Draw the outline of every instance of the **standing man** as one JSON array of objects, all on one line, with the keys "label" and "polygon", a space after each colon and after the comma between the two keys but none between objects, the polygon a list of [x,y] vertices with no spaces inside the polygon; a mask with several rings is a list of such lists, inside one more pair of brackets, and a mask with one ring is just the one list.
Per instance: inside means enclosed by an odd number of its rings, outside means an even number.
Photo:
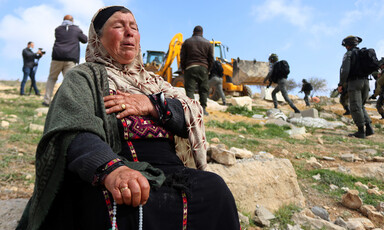
[{"label": "standing man", "polygon": [[270,82],[268,86],[267,85],[267,89],[272,83],[273,82],[278,84],[274,90],[272,92],[272,97],[274,105],[274,109],[278,107],[278,103],[276,95],[280,90],[282,94],[282,95],[286,101],[294,111],[296,113],[300,113],[300,111],[293,103],[289,97],[286,88],[287,80],[289,72],[289,67],[287,62],[283,60],[283,61],[278,62],[278,56],[273,53],[269,56],[268,60],[272,65],[271,70],[268,74],[264,81],[268,80]]},{"label": "standing man", "polygon": [[311,106],[310,105],[309,100],[309,96],[311,92],[313,89],[312,85],[305,79],[303,79],[302,82],[302,87],[300,92],[304,92],[305,96],[304,95],[304,100],[306,104],[307,107]]},{"label": "standing man", "polygon": [[79,27],[73,24],[73,17],[70,15],[66,15],[63,20],[62,24],[55,29],[55,42],[53,48],[52,54],[52,58],[48,80],[46,86],[46,90],[43,103],[42,104],[48,107],[52,99],[53,90],[59,75],[61,71],[64,76],[67,71],[74,66],[79,63],[80,49],[79,42],[83,43],[87,43],[87,37],[82,31]]},{"label": "standing man", "polygon": [[379,96],[376,103],[376,108],[378,112],[382,117],[381,119],[384,119],[384,111],[383,107],[384,103],[384,88],[383,90],[384,84],[384,67],[383,58],[380,62],[380,72],[379,72],[374,73],[377,74],[376,79],[375,85],[376,87],[374,91],[374,94],[368,99],[376,99],[377,96]]},{"label": "standing man", "polygon": [[221,62],[217,60],[215,60],[211,69],[209,76],[209,88],[211,88],[213,89],[213,93],[212,97],[215,101],[216,100],[221,97],[223,105],[226,105],[226,99],[225,95],[223,91],[223,83],[222,85],[223,79],[222,80],[223,74],[223,68]]},{"label": "standing man", "polygon": [[371,125],[371,121],[369,116],[366,111],[364,106],[368,98],[369,90],[369,84],[368,75],[364,75],[358,72],[358,54],[359,48],[356,46],[363,40],[359,37],[355,36],[349,36],[342,40],[342,44],[348,51],[345,53],[340,71],[340,80],[338,90],[341,93],[344,89],[344,85],[347,84],[348,89],[349,102],[351,114],[354,122],[358,128],[358,131],[352,134],[347,135],[351,137],[363,138],[374,134],[374,131]]},{"label": "standing man", "polygon": [[35,78],[37,62],[34,60],[37,60],[41,58],[43,54],[42,50],[38,49],[37,53],[35,53],[31,50],[34,48],[34,43],[30,41],[29,43],[28,41],[27,47],[22,51],[23,61],[23,79],[21,83],[20,91],[20,95],[25,95],[24,88],[29,76],[31,79],[31,87],[33,87],[36,95],[41,96],[37,87]]},{"label": "standing man", "polygon": [[199,25],[194,28],[192,37],[188,39],[183,43],[180,54],[181,62],[181,67],[184,72],[184,84],[187,96],[192,99],[194,99],[194,94],[196,85],[197,83],[200,103],[203,108],[204,115],[208,115],[208,112],[206,110],[209,88],[208,84],[209,78],[208,74],[212,66],[213,60],[213,47],[208,40],[203,37],[203,28]]}]

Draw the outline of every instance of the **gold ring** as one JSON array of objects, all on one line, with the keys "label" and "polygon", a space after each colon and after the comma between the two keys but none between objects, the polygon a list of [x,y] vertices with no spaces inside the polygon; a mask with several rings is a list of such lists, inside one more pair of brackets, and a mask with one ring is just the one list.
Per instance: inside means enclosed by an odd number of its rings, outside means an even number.
[{"label": "gold ring", "polygon": [[124,111],[126,109],[126,105],[125,104],[121,104],[121,107]]},{"label": "gold ring", "polygon": [[128,187],[124,187],[120,189],[121,192],[127,189],[128,189]]}]

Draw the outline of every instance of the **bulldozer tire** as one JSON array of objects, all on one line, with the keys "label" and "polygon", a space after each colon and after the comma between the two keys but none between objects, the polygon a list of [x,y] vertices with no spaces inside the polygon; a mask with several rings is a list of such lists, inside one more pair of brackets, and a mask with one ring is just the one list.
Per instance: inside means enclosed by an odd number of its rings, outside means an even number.
[{"label": "bulldozer tire", "polygon": [[174,78],[172,81],[172,86],[177,87],[184,87],[184,77],[182,76],[181,76]]},{"label": "bulldozer tire", "polygon": [[252,91],[250,87],[245,85],[243,85],[242,97],[243,96],[247,96],[252,97]]}]

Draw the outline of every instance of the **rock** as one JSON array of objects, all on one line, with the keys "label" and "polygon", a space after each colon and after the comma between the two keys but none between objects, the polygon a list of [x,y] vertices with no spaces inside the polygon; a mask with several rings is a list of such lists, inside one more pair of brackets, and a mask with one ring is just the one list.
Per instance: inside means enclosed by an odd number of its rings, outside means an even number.
[{"label": "rock", "polygon": [[5,230],[15,230],[18,223],[18,221],[21,217],[23,211],[28,201],[28,199],[11,199],[9,200],[0,200],[0,229]]},{"label": "rock", "polygon": [[[359,222],[363,225],[363,229],[365,230],[366,229],[372,229],[376,227],[374,225],[369,219],[365,218],[349,218],[347,223],[347,227],[349,222]],[[356,229],[360,229],[360,225],[358,224],[357,223],[358,228]]]},{"label": "rock", "polygon": [[[239,162],[230,167],[218,164],[208,164],[207,170],[216,173],[222,177],[230,189],[235,198],[239,210],[245,213],[254,213],[256,205],[261,205],[272,212],[277,211],[282,205],[294,204],[300,207],[305,207],[305,200],[297,181],[297,176],[291,163],[288,159],[274,158],[267,158],[261,157],[260,160],[248,160],[243,162]],[[260,156],[255,155],[253,159]]]},{"label": "rock", "polygon": [[352,162],[356,159],[355,158],[354,154],[342,154],[340,158],[344,161],[348,162]]},{"label": "rock", "polygon": [[317,160],[315,157],[311,157],[310,159],[306,161],[306,164],[310,166],[311,168],[316,169],[321,169],[322,167],[322,166]]},{"label": "rock", "polygon": [[362,182],[357,182],[356,181],[355,186],[362,188],[366,190],[370,188],[366,185],[361,183]]},{"label": "rock", "polygon": [[29,129],[32,131],[36,131],[43,132],[44,130],[44,126],[42,125],[32,124],[32,122],[29,126]]},{"label": "rock", "polygon": [[344,228],[347,228],[347,223],[344,221],[345,220],[340,217],[338,217],[334,222],[335,224]]},{"label": "rock", "polygon": [[368,189],[367,192],[369,194],[373,194],[379,196],[381,196],[380,190],[379,192],[377,189]]},{"label": "rock", "polygon": [[360,211],[364,216],[368,217],[368,213],[371,211],[376,211],[375,207],[371,205],[363,205],[360,207]]},{"label": "rock", "polygon": [[312,109],[302,110],[301,112],[301,116],[304,117],[318,118],[319,117],[318,112],[318,110],[314,108],[310,108]]},{"label": "rock", "polygon": [[352,209],[359,209],[362,205],[362,201],[360,197],[358,196],[359,192],[356,190],[350,190],[342,196],[342,204],[346,207]]},{"label": "rock", "polygon": [[270,220],[276,219],[275,218],[275,216],[268,210],[261,205],[257,205],[256,207],[255,214],[255,219],[254,217],[255,222],[262,226],[270,227]]},{"label": "rock", "polygon": [[318,137],[317,140],[319,144],[323,145],[324,143],[323,139],[320,137]]},{"label": "rock", "polygon": [[377,223],[381,225],[383,225],[384,223],[384,218],[383,214],[379,213],[381,212],[374,211],[370,211],[369,213],[368,211],[368,218],[375,223]]},{"label": "rock", "polygon": [[39,108],[35,109],[35,112],[39,118],[40,117],[46,115],[47,115],[49,108],[47,107],[41,107],[43,108]]},{"label": "rock", "polygon": [[311,210],[315,215],[320,217],[321,219],[325,220],[330,221],[329,215],[328,211],[323,208],[316,206],[315,206],[311,208]]},{"label": "rock", "polygon": [[331,190],[335,190],[339,188],[338,186],[331,184],[330,183],[330,188]]},{"label": "rock", "polygon": [[217,162],[226,165],[234,165],[236,162],[235,154],[234,153],[227,150],[216,147],[211,147],[211,158]]},{"label": "rock", "polygon": [[216,137],[215,137],[211,139],[211,142],[214,143],[220,143],[220,139]]},{"label": "rock", "polygon": [[253,154],[252,152],[248,150],[243,148],[243,149],[238,148],[234,147],[232,147],[228,150],[234,153],[236,158],[244,159],[245,158],[250,158],[254,155]]},{"label": "rock", "polygon": [[249,218],[241,213],[239,211],[238,214],[240,223],[247,225],[249,225]]},{"label": "rock", "polygon": [[318,229],[337,230],[345,230],[345,228],[339,226],[328,221],[321,219],[317,219],[306,216],[304,213],[300,212],[301,213],[297,213],[293,214],[292,218],[291,218],[295,223],[296,224],[303,226],[310,227],[306,229]]},{"label": "rock", "polygon": [[319,174],[317,174],[311,177],[318,181],[321,180],[321,175]]},{"label": "rock", "polygon": [[322,157],[323,160],[328,161],[335,161],[335,158],[331,157],[323,156],[325,157]]},{"label": "rock", "polygon": [[360,153],[370,155],[376,155],[377,154],[377,150],[373,149],[363,149],[365,150],[361,150]]},{"label": "rock", "polygon": [[306,130],[305,127],[298,127],[294,126],[289,130],[284,131],[290,135],[290,136],[301,135],[306,134]]},{"label": "rock", "polygon": [[252,98],[249,97],[249,96],[246,96],[242,97],[232,97],[231,100],[231,104],[235,106],[243,106],[247,108],[248,110],[252,111]]},{"label": "rock", "polygon": [[7,121],[2,120],[0,124],[0,128],[4,129],[8,129],[9,128],[9,124],[11,124]]},{"label": "rock", "polygon": [[381,202],[377,205],[376,210],[380,212],[384,212],[384,202]]},{"label": "rock", "polygon": [[376,156],[374,158],[373,156],[373,161],[376,162],[384,162],[384,157]]}]

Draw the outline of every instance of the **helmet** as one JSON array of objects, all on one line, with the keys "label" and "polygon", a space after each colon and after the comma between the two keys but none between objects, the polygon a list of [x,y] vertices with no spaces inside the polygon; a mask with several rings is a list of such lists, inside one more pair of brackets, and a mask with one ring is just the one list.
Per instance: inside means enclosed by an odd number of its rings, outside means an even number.
[{"label": "helmet", "polygon": [[278,57],[277,54],[271,53],[273,54],[270,54],[268,59],[269,61],[270,62],[274,63],[278,61]]},{"label": "helmet", "polygon": [[304,83],[308,83],[306,79],[302,79],[303,84]]},{"label": "helmet", "polygon": [[354,36],[350,35],[352,36],[349,36],[343,39],[342,44],[342,46],[356,46],[363,41],[362,40],[360,37]]}]

